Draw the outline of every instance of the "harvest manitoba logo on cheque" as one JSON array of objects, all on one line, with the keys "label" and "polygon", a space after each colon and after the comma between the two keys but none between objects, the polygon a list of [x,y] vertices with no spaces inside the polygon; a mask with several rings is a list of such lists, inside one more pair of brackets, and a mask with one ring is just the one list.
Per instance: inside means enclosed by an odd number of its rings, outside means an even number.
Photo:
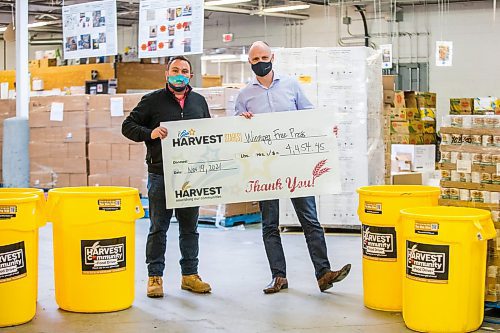
[{"label": "harvest manitoba logo on cheque", "polygon": [[177,201],[194,201],[202,199],[206,199],[219,198],[221,197],[222,186],[218,186],[197,188],[192,188],[189,181],[186,181],[183,185],[181,189],[175,191],[175,196]]},{"label": "harvest manitoba logo on cheque", "polygon": [[172,139],[172,146],[175,147],[212,144],[222,143],[223,134],[216,134],[208,135],[196,136],[196,130],[192,128],[188,130],[185,129],[179,132],[177,138]]}]

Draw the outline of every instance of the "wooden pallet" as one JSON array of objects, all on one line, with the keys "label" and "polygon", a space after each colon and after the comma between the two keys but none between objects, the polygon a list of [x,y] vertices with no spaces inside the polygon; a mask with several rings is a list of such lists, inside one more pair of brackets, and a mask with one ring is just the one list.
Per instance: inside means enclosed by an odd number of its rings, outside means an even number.
[{"label": "wooden pallet", "polygon": [[[227,217],[223,217],[220,221],[220,225],[227,227],[232,227],[236,225],[243,224],[248,224],[259,223],[263,220],[260,212],[259,213],[247,214],[240,215]],[[204,223],[217,224],[216,217],[212,216],[199,216],[199,223]]]}]

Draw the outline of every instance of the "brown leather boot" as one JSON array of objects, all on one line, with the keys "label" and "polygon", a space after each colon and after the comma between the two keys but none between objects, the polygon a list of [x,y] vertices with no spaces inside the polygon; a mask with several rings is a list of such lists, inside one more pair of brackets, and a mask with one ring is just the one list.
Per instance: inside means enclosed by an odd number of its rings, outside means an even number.
[{"label": "brown leather boot", "polygon": [[182,278],[181,289],[191,291],[197,293],[209,293],[211,290],[211,286],[207,283],[202,281],[201,277],[197,274],[193,274],[191,275],[183,275]]},{"label": "brown leather boot", "polygon": [[156,298],[163,297],[164,295],[162,283],[162,277],[158,276],[152,276],[148,278],[147,292],[147,296],[152,298]]},{"label": "brown leather boot", "polygon": [[333,287],[333,283],[339,282],[343,280],[349,273],[351,268],[351,264],[347,264],[339,270],[337,271],[329,271],[324,274],[318,280],[318,285],[319,287],[322,292]]},{"label": "brown leather boot", "polygon": [[288,287],[288,282],[286,278],[282,277],[275,277],[277,278],[273,278],[273,279],[269,284],[263,291],[265,294],[269,294],[276,293],[283,289],[287,289]]}]

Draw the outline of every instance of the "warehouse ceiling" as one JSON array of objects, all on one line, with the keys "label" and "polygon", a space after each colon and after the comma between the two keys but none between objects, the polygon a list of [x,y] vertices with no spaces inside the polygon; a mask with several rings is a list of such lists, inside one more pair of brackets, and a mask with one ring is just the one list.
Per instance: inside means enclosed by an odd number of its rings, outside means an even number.
[{"label": "warehouse ceiling", "polygon": [[[292,0],[250,0],[247,2],[236,4],[229,4],[221,6],[209,6],[210,10],[206,10],[205,18],[209,20],[210,12],[214,11],[253,15],[264,15],[291,18],[300,19],[308,19],[307,10],[298,10],[276,13],[264,13],[262,9],[289,4]],[[63,0],[29,0],[29,19],[30,23],[37,22],[48,22],[48,25],[34,28],[30,28],[30,31],[37,32],[41,32],[58,33],[62,32],[61,17],[61,9]],[[130,26],[138,22],[140,0],[117,0],[118,25],[123,26]],[[373,5],[373,0],[362,1],[354,0],[302,0],[301,3],[332,6],[345,5]],[[15,0],[0,0],[0,26],[7,26],[12,20],[12,12],[15,6]],[[437,0],[418,0],[414,1],[406,0],[397,0],[397,6],[431,4],[437,4]],[[87,0],[64,0],[65,5],[69,5],[90,2]],[[462,3],[478,1],[486,1],[484,0],[439,0],[442,4],[443,1],[451,3],[461,2]],[[394,3],[394,0],[380,0],[381,3],[389,5]]]}]

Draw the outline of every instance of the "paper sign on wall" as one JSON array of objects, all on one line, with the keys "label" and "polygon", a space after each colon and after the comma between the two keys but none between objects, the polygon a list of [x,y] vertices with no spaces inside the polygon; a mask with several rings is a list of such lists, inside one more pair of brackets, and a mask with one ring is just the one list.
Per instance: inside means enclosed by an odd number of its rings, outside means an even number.
[{"label": "paper sign on wall", "polygon": [[62,7],[63,20],[64,59],[76,59],[80,58],[113,55],[117,54],[117,25],[116,0],[106,0],[67,6]]},{"label": "paper sign on wall", "polygon": [[392,62],[393,64],[392,58],[393,60],[392,53],[392,44],[383,44],[385,45],[380,45],[380,49],[382,54],[382,68],[384,69],[388,69],[392,68]]},{"label": "paper sign on wall", "polygon": [[124,116],[123,107],[123,97],[117,97],[115,98],[110,98],[110,104],[111,116],[114,117],[119,117]]},{"label": "paper sign on wall", "polygon": [[50,117],[50,121],[63,121],[64,105],[64,103],[52,102],[51,105]]},{"label": "paper sign on wall", "polygon": [[203,53],[204,6],[204,0],[172,0],[168,1],[160,0],[144,0],[140,2],[139,23],[139,58],[147,58],[167,56],[174,56],[186,54],[196,54]]},{"label": "paper sign on wall", "polygon": [[436,66],[452,66],[453,44],[453,42],[449,41],[437,41],[436,44]]}]

